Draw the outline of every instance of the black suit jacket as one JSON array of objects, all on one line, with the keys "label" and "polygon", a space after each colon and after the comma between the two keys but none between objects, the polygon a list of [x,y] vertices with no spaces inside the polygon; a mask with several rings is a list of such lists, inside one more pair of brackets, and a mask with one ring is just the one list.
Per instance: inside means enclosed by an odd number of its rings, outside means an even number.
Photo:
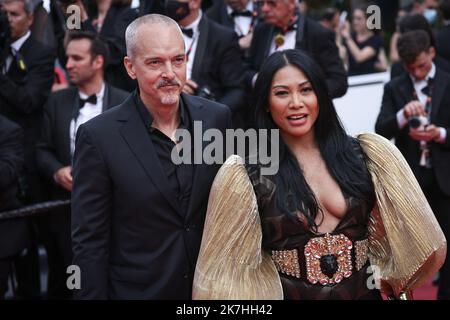
[{"label": "black suit jacket", "polygon": [[[54,182],[53,176],[57,170],[63,167],[71,165],[70,142],[69,130],[71,122],[78,109],[79,103],[79,93],[77,87],[72,87],[55,92],[49,98],[44,108],[44,112],[41,123],[41,127],[39,140],[36,146],[36,154],[38,169],[52,184],[51,195],[52,199],[66,199],[70,198],[70,193],[65,190]],[[103,101],[103,111],[120,104],[125,100],[129,93],[113,87],[105,82],[105,89]]]},{"label": "black suit jacket", "polygon": [[19,51],[25,61],[26,71],[20,70],[16,63],[12,64],[6,76],[0,73],[0,113],[21,126],[24,131],[25,141],[25,156],[26,166],[29,171],[35,171],[35,159],[34,149],[39,128],[38,124],[41,116],[43,106],[49,95],[53,81],[54,71],[54,55],[52,51],[31,37],[25,41]]},{"label": "black suit jacket", "polygon": [[450,25],[447,25],[438,30],[435,35],[435,42],[437,54],[438,54],[443,58],[447,60],[450,64]]},{"label": "black suit jacket", "polygon": [[[318,63],[325,75],[329,93],[332,98],[343,96],[346,92],[348,87],[347,80],[347,75],[342,60],[340,59],[337,47],[335,43],[335,36],[333,32],[325,28],[318,23],[306,17],[300,16],[296,37],[296,43],[295,48],[304,50],[308,54]],[[250,88],[253,77],[260,69],[264,61],[269,55],[270,49],[275,31],[275,27],[265,22],[261,22],[256,26],[251,44],[248,62],[250,69],[247,73],[245,82]]]},{"label": "black suit jacket", "polygon": [[[125,36],[125,32],[128,25],[140,15],[137,9],[132,9],[128,6],[111,6],[106,15],[103,25],[99,34],[100,38],[108,45],[109,53],[105,73],[105,79],[112,85],[118,88],[131,92],[136,88],[136,82],[129,77],[123,64],[123,59],[126,54]],[[82,23],[82,29],[96,33],[98,31],[92,26],[92,21],[89,19]]]},{"label": "black suit jacket", "polygon": [[[18,190],[18,177],[20,169],[24,162],[23,139],[22,131],[19,126],[0,115],[0,212],[13,209],[20,206],[17,196]],[[8,219],[6,220],[0,220],[0,259],[19,253],[28,244],[28,233],[24,219]]]},{"label": "black suit jacket", "polygon": [[[139,114],[134,100],[131,96],[121,105],[109,110],[81,126],[78,130],[73,170],[74,184],[72,195],[72,231],[74,263],[81,268],[81,289],[74,294],[79,299],[187,299],[191,298],[191,288],[196,261],[200,245],[209,191],[219,165],[195,165],[191,196],[186,216],[180,206],[178,200],[172,192],[149,135]],[[231,113],[227,107],[201,98],[182,94],[182,98],[192,121],[201,121],[203,130],[215,128],[222,132],[231,127]]]},{"label": "black suit jacket", "polygon": [[224,1],[220,0],[218,0],[213,3],[213,5],[207,10],[206,14],[210,19],[222,25],[232,29],[234,31],[235,24],[234,23],[234,19],[228,14],[227,10],[227,6]]},{"label": "black suit jacket", "polygon": [[237,35],[232,31],[212,21],[203,15],[199,25],[199,29],[200,33],[195,53],[191,78],[201,87],[207,84],[216,96],[216,100],[230,107],[234,113],[245,106],[245,93],[243,87],[244,64],[240,52]]},{"label": "black suit jacket", "polygon": [[[404,156],[416,176],[419,170],[420,157],[421,153],[420,148],[420,143],[410,138],[408,126],[400,130],[397,123],[396,114],[401,109],[409,102],[415,99],[413,95],[414,89],[413,84],[408,74],[404,74],[388,82],[385,86],[381,109],[377,119],[375,128],[376,132],[389,139],[395,138],[395,143]],[[433,91],[431,115],[431,122],[437,126],[446,128],[447,136],[445,143],[441,144],[433,142],[431,143],[432,163],[440,189],[450,197],[450,94],[450,75],[437,68],[434,80],[435,85]]]}]

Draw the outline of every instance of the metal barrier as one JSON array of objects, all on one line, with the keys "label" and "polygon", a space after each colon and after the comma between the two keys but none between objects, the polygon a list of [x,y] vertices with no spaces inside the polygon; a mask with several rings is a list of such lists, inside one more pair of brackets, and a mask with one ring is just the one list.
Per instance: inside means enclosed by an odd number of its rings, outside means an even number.
[{"label": "metal barrier", "polygon": [[353,76],[348,78],[349,87],[347,93],[342,97],[333,100],[337,112],[348,134],[353,135],[364,132],[374,132],[375,128],[375,124],[382,102],[382,98],[385,84],[390,80],[390,71],[386,72],[357,76]]},{"label": "metal barrier", "polygon": [[56,201],[51,201],[39,203],[31,205],[8,211],[0,212],[0,221],[7,219],[20,218],[27,217],[46,212],[56,208],[67,206],[71,204],[71,200],[54,200]]}]

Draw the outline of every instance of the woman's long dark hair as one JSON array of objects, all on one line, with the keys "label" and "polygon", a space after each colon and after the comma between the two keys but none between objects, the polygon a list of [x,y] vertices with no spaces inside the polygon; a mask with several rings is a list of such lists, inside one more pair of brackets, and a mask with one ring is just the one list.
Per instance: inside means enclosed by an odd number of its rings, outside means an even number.
[{"label": "woman's long dark hair", "polygon": [[[330,173],[345,194],[373,203],[373,185],[364,163],[355,147],[356,141],[347,135],[340,121],[328,92],[324,77],[320,68],[308,55],[298,50],[286,50],[273,53],[264,63],[259,73],[255,86],[255,120],[257,129],[278,129],[267,110],[269,106],[269,95],[271,91],[272,81],[276,72],[286,66],[291,65],[302,71],[310,82],[318,101],[319,111],[317,119],[314,125],[315,138],[322,156]],[[280,136],[279,170],[275,177],[276,187],[276,199],[278,208],[284,213],[297,218],[297,212],[303,213],[310,227],[316,231],[318,226],[315,222],[317,214],[320,210],[319,204],[307,182],[296,158]]]}]

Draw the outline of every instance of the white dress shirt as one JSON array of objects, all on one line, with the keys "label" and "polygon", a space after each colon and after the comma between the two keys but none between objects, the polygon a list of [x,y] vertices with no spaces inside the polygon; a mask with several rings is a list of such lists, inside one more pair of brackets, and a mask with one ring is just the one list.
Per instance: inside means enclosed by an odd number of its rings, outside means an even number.
[{"label": "white dress shirt", "polygon": [[[26,40],[31,36],[31,32],[30,31],[26,31],[28,32],[23,36],[18,39],[12,43],[11,44],[11,50],[13,53],[14,56],[20,49]],[[13,60],[13,57],[10,55],[7,56],[5,63],[5,68],[3,71],[3,72],[5,75],[8,71],[10,67]]]},{"label": "white dress shirt", "polygon": [[[105,88],[105,84],[103,83],[100,91],[96,95],[97,99],[97,103],[95,105],[91,103],[87,102],[84,105],[79,111],[79,114],[76,120],[72,119],[70,126],[70,147],[72,158],[74,153],[75,147],[75,141],[76,133],[80,125],[90,120],[98,115],[102,113],[103,107],[103,100]],[[87,99],[89,96],[81,92],[79,92],[80,99]]]},{"label": "white dress shirt", "polygon": [[297,30],[293,30],[285,33],[284,38],[284,44],[278,47],[279,48],[276,47],[275,38],[277,34],[276,31],[273,37],[269,55],[275,52],[276,51],[280,51],[290,49],[295,49],[296,42],[296,38]]},{"label": "white dress shirt", "polygon": [[192,73],[193,63],[195,58],[195,54],[197,46],[200,33],[198,26],[200,22],[202,15],[202,11],[200,11],[197,19],[189,25],[181,29],[192,29],[193,31],[193,36],[194,37],[190,38],[183,34],[184,43],[185,43],[186,54],[188,54],[189,49],[191,49],[188,56],[187,57],[188,61],[187,62],[187,79],[191,79]]},{"label": "white dress shirt", "polygon": [[[238,36],[244,36],[248,34],[249,33],[253,17],[241,16],[236,16],[235,18],[234,16],[235,31]],[[247,11],[253,12],[254,8],[253,5],[253,1],[249,1],[246,7],[243,11]],[[231,7],[227,5],[226,8],[228,16],[229,15],[234,11]]]},{"label": "white dress shirt", "polygon": [[[433,62],[429,73],[427,75],[423,80],[417,81],[413,76],[409,75],[413,83],[415,92],[416,92],[417,98],[422,105],[425,106],[427,102],[427,97],[422,91],[428,84],[428,80],[435,77],[436,72],[436,68]],[[399,128],[402,129],[408,124],[408,119],[404,115],[403,108],[398,111],[396,115]],[[437,142],[444,143],[446,139],[446,128],[439,128],[440,132],[440,136]]]}]

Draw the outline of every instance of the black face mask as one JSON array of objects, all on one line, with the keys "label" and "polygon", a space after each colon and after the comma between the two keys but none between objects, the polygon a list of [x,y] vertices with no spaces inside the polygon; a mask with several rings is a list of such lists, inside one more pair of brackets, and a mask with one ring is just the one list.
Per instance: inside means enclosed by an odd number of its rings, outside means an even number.
[{"label": "black face mask", "polygon": [[180,2],[173,0],[166,0],[165,3],[165,14],[169,17],[173,19],[178,22],[186,17],[190,12],[189,3],[187,2]]}]

